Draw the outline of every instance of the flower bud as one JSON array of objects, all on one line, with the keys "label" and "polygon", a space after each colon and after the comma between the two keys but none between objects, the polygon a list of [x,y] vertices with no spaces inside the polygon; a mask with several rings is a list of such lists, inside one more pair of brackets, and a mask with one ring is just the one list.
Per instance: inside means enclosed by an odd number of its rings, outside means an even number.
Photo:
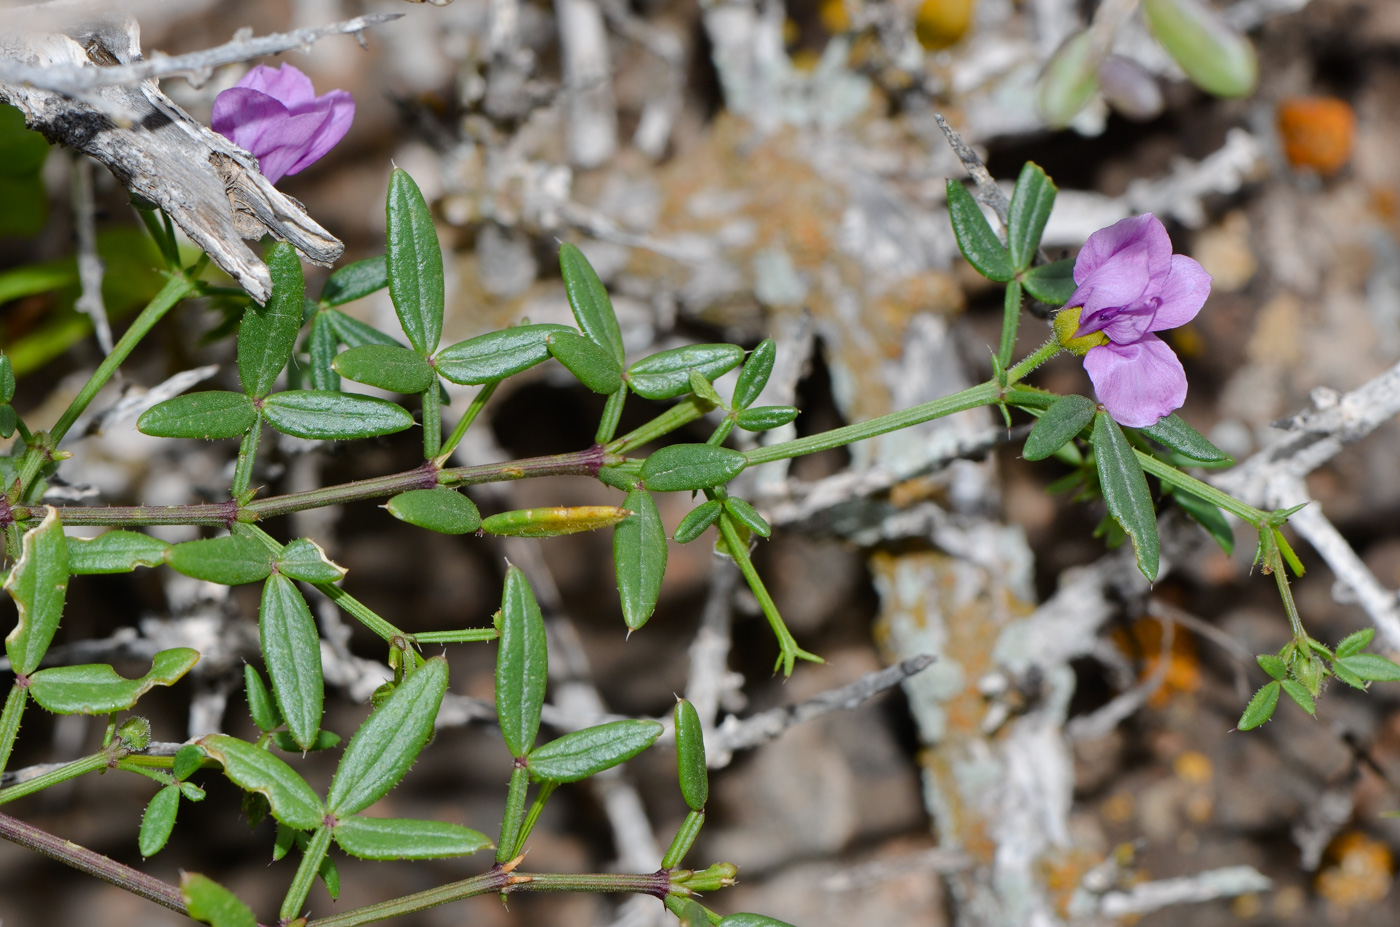
[{"label": "flower bud", "polygon": [[1052,322],[1054,332],[1059,343],[1072,353],[1079,356],[1084,356],[1093,348],[1108,343],[1109,339],[1101,330],[1075,338],[1075,333],[1078,329],[1083,308],[1081,305],[1064,309],[1055,315]]},{"label": "flower bud", "polygon": [[1154,118],[1162,112],[1164,105],[1162,93],[1156,79],[1135,61],[1121,56],[1109,55],[1098,67],[1097,76],[1105,98],[1113,108],[1127,118],[1137,121],[1146,121]]}]

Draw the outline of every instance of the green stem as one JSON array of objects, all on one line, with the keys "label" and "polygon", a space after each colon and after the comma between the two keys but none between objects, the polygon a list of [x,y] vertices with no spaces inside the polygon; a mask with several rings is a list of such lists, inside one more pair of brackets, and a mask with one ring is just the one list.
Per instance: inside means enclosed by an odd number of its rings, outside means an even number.
[{"label": "green stem", "polygon": [[28,686],[22,686],[15,684],[7,696],[3,711],[0,711],[0,774],[6,768],[27,701]]},{"label": "green stem", "polygon": [[482,411],[501,381],[488,382],[478,392],[433,461],[434,465],[440,469],[444,466],[470,426]]},{"label": "green stem", "polygon": [[1019,280],[1012,279],[1007,285],[1004,300],[1004,315],[998,357],[999,365],[1003,369],[1010,365],[1015,346],[1020,316],[1022,299],[1022,286]]},{"label": "green stem", "polygon": [[779,663],[783,668],[784,676],[790,676],[797,658],[819,663],[825,662],[822,658],[799,647],[786,626],[750,558],[746,544],[740,536],[731,516],[725,511],[718,521],[720,532],[729,550],[730,555],[738,566],[758,601],[780,645]]},{"label": "green stem", "polygon": [[1043,344],[1037,350],[1007,371],[1007,382],[1008,386],[1016,384],[1039,366],[1066,349],[1053,337]]},{"label": "green stem", "polygon": [[460,643],[483,642],[495,640],[500,636],[495,628],[471,628],[457,631],[418,632],[413,635],[419,645],[427,644]]},{"label": "green stem", "polygon": [[604,448],[608,454],[621,455],[644,445],[702,417],[714,408],[713,404],[692,395],[640,427],[608,443]]},{"label": "green stem", "polygon": [[1267,524],[1268,513],[1243,503],[1232,496],[1161,461],[1151,455],[1135,449],[1135,453],[1144,471],[1153,475],[1168,484],[1202,498],[1232,513],[1261,530]]},{"label": "green stem", "polygon": [[90,772],[106,768],[113,759],[112,754],[105,750],[69,763],[49,772],[5,789],[0,789],[0,805],[4,804]]},{"label": "green stem", "polygon": [[441,412],[439,386],[435,377],[429,388],[422,393],[421,401],[424,450],[424,459],[431,461],[439,455],[441,448]]},{"label": "green stem", "polygon": [[327,853],[331,839],[331,829],[324,825],[314,832],[308,843],[297,871],[279,912],[281,923],[287,923],[299,916],[315,877]]},{"label": "green stem", "polygon": [[254,464],[262,430],[262,418],[260,413],[254,424],[243,436],[240,443],[230,494],[233,499],[240,500],[248,493]]},{"label": "green stem", "polygon": [[515,858],[515,849],[520,832],[529,782],[528,769],[521,763],[513,767],[508,789],[508,795],[503,815],[500,836],[497,844],[496,857],[497,864],[504,864]]},{"label": "green stem", "polygon": [[627,388],[625,384],[616,391],[608,396],[595,438],[597,444],[606,444],[613,439],[620,420],[627,394]]},{"label": "green stem", "polygon": [[52,445],[57,447],[74,423],[137,345],[168,311],[196,289],[194,282],[182,275],[171,277],[162,289],[140,313],[82,388],[49,432]]}]

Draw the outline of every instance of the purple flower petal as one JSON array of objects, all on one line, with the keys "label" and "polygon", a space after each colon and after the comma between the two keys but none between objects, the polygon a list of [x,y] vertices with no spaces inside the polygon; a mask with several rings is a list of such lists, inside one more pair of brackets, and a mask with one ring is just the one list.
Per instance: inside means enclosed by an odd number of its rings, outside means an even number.
[{"label": "purple flower petal", "polygon": [[1172,253],[1171,241],[1162,223],[1150,212],[1140,215],[1126,218],[1091,235],[1077,256],[1073,275],[1076,283],[1083,285],[1093,273],[1117,253],[1136,247],[1144,248],[1147,255],[1147,271],[1152,278],[1169,272]]},{"label": "purple flower petal", "polygon": [[284,63],[278,70],[261,64],[254,67],[235,85],[239,88],[255,90],[281,101],[293,113],[303,112],[303,107],[311,105],[315,97],[314,88],[310,78],[294,66]]},{"label": "purple flower petal", "polygon": [[333,90],[315,100],[315,113],[327,113],[324,120],[307,148],[285,173],[296,174],[324,156],[347,134],[355,115],[355,104],[352,96],[347,91]]},{"label": "purple flower petal", "polygon": [[1186,397],[1187,383],[1183,367],[1171,348],[1155,335],[1149,334],[1133,344],[1111,344],[1093,347],[1084,358],[1084,365],[1100,401],[1115,421],[1128,427],[1148,427],[1182,406]]},{"label": "purple flower petal", "polygon": [[1212,278],[1196,260],[1184,255],[1173,255],[1170,273],[1154,295],[1161,301],[1149,331],[1159,331],[1181,326],[1191,321],[1204,305],[1209,294]]}]

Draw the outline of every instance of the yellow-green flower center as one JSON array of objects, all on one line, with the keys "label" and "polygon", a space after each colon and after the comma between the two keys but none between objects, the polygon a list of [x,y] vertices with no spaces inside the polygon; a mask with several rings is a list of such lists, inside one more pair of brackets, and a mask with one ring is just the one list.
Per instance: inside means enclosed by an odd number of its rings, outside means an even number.
[{"label": "yellow-green flower center", "polygon": [[1073,337],[1078,328],[1083,306],[1064,308],[1053,319],[1053,327],[1056,337],[1060,344],[1073,353],[1080,356],[1086,355],[1092,348],[1109,343],[1109,338],[1101,331],[1095,332],[1079,337]]}]

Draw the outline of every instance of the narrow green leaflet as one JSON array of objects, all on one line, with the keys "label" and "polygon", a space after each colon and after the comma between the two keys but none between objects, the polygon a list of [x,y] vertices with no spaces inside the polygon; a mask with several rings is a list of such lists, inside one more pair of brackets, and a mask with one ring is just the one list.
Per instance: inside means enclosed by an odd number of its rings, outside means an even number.
[{"label": "narrow green leaflet", "polygon": [[1260,667],[1273,679],[1281,681],[1287,677],[1287,665],[1279,656],[1269,655],[1257,655],[1256,660]]},{"label": "narrow green leaflet", "polygon": [[394,433],[409,428],[413,423],[412,417],[404,408],[385,400],[359,395],[317,390],[299,390],[275,393],[264,401],[263,411],[269,423],[279,431],[296,437],[325,440],[346,440]]},{"label": "narrow green leaflet", "polygon": [[339,310],[324,310],[318,314],[318,319],[325,319],[339,342],[351,347],[376,344],[404,346],[396,338],[369,325]]},{"label": "narrow green leaflet", "polygon": [[1024,446],[1023,457],[1028,460],[1040,460],[1049,457],[1074,438],[1095,419],[1096,403],[1081,395],[1068,395],[1059,399],[1044,412],[1033,428]]},{"label": "narrow green leaflet", "polygon": [[1244,731],[1255,729],[1270,719],[1277,705],[1281,690],[1281,683],[1277,681],[1272,681],[1256,692],[1237,723],[1237,730]]},{"label": "narrow green leaflet", "polygon": [[424,357],[410,349],[395,345],[366,345],[351,348],[336,357],[332,366],[337,373],[350,380],[401,394],[417,394],[425,391],[434,383],[436,376],[434,369]]},{"label": "narrow green leaflet", "polygon": [[231,892],[212,880],[198,873],[182,872],[180,886],[190,917],[213,927],[257,927],[258,922],[252,911]]},{"label": "narrow green leaflet", "polygon": [[1400,666],[1380,655],[1360,653],[1338,659],[1336,663],[1341,665],[1361,679],[1369,681],[1400,681]]},{"label": "narrow green leaflet", "polygon": [[4,640],[13,673],[29,675],[38,667],[57,629],[63,613],[69,574],[68,548],[56,509],[50,506],[40,524],[25,534],[22,541],[20,558],[11,570],[3,586],[17,605],[17,623]]},{"label": "narrow green leaflet", "polygon": [[1351,656],[1361,652],[1369,645],[1375,634],[1375,628],[1365,628],[1348,635],[1339,642],[1335,649],[1335,656],[1339,658]]},{"label": "narrow green leaflet", "polygon": [[771,338],[766,338],[751,351],[737,378],[732,398],[732,408],[740,410],[747,409],[759,397],[767,383],[772,371],[776,356],[776,342]]},{"label": "narrow green leaflet", "polygon": [[308,353],[309,361],[307,379],[312,389],[331,391],[338,391],[340,387],[340,378],[333,368],[339,342],[329,312],[320,312],[314,318],[303,346]]},{"label": "narrow green leaflet", "polygon": [[405,171],[396,168],[391,175],[387,204],[387,248],[386,263],[390,295],[404,331],[412,347],[425,356],[434,352],[440,339],[445,300],[442,254],[431,214],[419,188]]},{"label": "narrow green leaflet", "polygon": [[767,916],[750,913],[736,913],[723,918],[717,927],[793,927],[793,925]]},{"label": "narrow green leaflet", "polygon": [[340,267],[328,277],[322,290],[319,302],[320,307],[338,306],[361,298],[388,286],[386,255],[379,255]]},{"label": "narrow green leaflet", "polygon": [[185,542],[175,545],[167,552],[166,561],[176,571],[195,578],[230,586],[261,581],[271,574],[274,557],[263,544],[249,537],[231,535],[223,537]]},{"label": "narrow green leaflet", "polygon": [[740,498],[731,496],[724,500],[723,505],[730,515],[757,536],[765,538],[771,536],[771,527],[750,503]]},{"label": "narrow green leaflet", "polygon": [[1012,268],[1017,272],[1027,271],[1033,261],[1055,200],[1057,189],[1040,167],[1032,162],[1027,162],[1023,167],[1012,194],[1008,212],[1008,247]]},{"label": "narrow green leaflet", "polygon": [[467,855],[493,846],[492,841],[482,833],[459,825],[438,821],[390,818],[370,818],[356,815],[340,819],[332,832],[333,838],[343,851],[358,858],[377,860],[440,858]]},{"label": "narrow green leaflet", "polygon": [[695,508],[683,518],[674,533],[673,538],[677,543],[686,544],[696,539],[718,519],[723,509],[722,503],[717,500],[710,500]]},{"label": "narrow green leaflet", "polygon": [[39,704],[52,713],[94,715],[107,714],[132,708],[145,693],[155,686],[170,686],[184,676],[200,659],[199,651],[188,648],[174,648],[161,651],[154,655],[152,669],[142,677],[129,680],[119,675],[109,664],[91,664],[51,668],[38,671],[31,676],[30,695]]},{"label": "narrow green leaflet", "polygon": [[313,830],[320,827],[327,811],[313,790],[289,765],[266,750],[226,735],[210,734],[197,741],[209,756],[221,764],[227,777],[246,791],[258,793],[267,800],[272,815],[280,822],[300,830]]},{"label": "narrow green leaflet", "polygon": [[683,394],[691,390],[689,374],[693,371],[711,381],[739,365],[745,359],[742,347],[730,344],[702,344],[685,346],[659,352],[639,361],[628,368],[628,382],[633,391],[645,398],[656,400],[670,399]]},{"label": "narrow green leaflet", "polygon": [[323,713],[324,688],[319,635],[315,621],[305,600],[293,582],[280,574],[273,574],[264,585],[259,611],[260,643],[275,698],[288,729],[296,743],[304,749],[310,749],[315,742]]},{"label": "narrow green leaflet", "polygon": [[547,647],[542,614],[524,572],[512,565],[507,570],[504,584],[495,683],[497,716],[504,740],[513,757],[524,757],[533,745],[538,732],[547,679]]},{"label": "narrow green leaflet", "polygon": [[608,350],[619,367],[625,363],[623,344],[619,325],[606,289],[583,253],[574,245],[565,243],[560,246],[560,266],[570,306],[581,331],[596,344]]},{"label": "narrow green leaflet", "polygon": [[278,573],[291,579],[314,583],[331,583],[339,581],[347,573],[346,569],[331,561],[320,546],[308,538],[299,538],[288,543],[276,560],[276,569]]},{"label": "narrow green leaflet", "polygon": [[1056,306],[1064,305],[1074,293],[1076,286],[1073,276],[1073,260],[1068,258],[1032,267],[1021,275],[1022,286],[1029,295],[1043,303]]},{"label": "narrow green leaflet", "polygon": [[1314,699],[1305,686],[1293,679],[1284,679],[1279,683],[1285,692],[1301,707],[1311,715],[1315,715],[1315,704]]},{"label": "narrow green leaflet", "polygon": [[302,754],[308,752],[326,750],[337,746],[341,741],[341,737],[333,732],[322,729],[317,734],[314,740],[309,747],[304,747],[297,743],[288,731],[275,731],[270,736],[270,740],[273,745],[289,753]]},{"label": "narrow green leaflet", "polygon": [[8,356],[0,354],[0,403],[8,403],[12,401],[14,395],[16,382],[11,361]]},{"label": "narrow green leaflet", "polygon": [[245,693],[249,706],[251,717],[258,728],[265,733],[282,727],[283,720],[273,697],[267,688],[261,676],[251,664],[244,664]]},{"label": "narrow green leaflet", "polygon": [[171,772],[178,780],[184,780],[200,768],[204,755],[200,748],[192,744],[187,744],[179,749],[174,758]]},{"label": "narrow green leaflet", "polygon": [[678,903],[677,915],[680,927],[710,927],[710,921],[706,909],[692,898],[685,898]]},{"label": "narrow green leaflet", "polygon": [[452,382],[465,385],[482,384],[515,375],[549,358],[548,340],[552,334],[574,331],[567,326],[555,324],[524,325],[492,332],[459,342],[442,349],[434,358],[434,365],[441,376]]},{"label": "narrow green leaflet", "polygon": [[644,461],[640,474],[648,490],[659,492],[674,491],[695,491],[725,484],[745,469],[747,461],[742,453],[726,448],[702,444],[676,444],[659,449]]},{"label": "narrow green leaflet", "polygon": [[18,416],[12,406],[5,404],[0,404],[0,438],[8,438],[13,434],[17,427],[18,423]]},{"label": "narrow green leaflet", "polygon": [[976,202],[961,182],[950,179],[946,185],[948,206],[955,235],[961,251],[970,264],[985,277],[998,282],[1007,282],[1015,276],[1009,253],[987,222]]},{"label": "narrow green leaflet", "polygon": [[745,409],[738,414],[735,421],[739,428],[749,431],[763,431],[789,424],[797,418],[800,412],[797,408],[786,406],[763,406]]},{"label": "narrow green leaflet", "polygon": [[708,777],[702,725],[698,713],[692,704],[684,699],[678,699],[674,714],[679,785],[683,797],[691,811],[703,812],[708,800]]},{"label": "narrow green leaflet", "polygon": [[432,657],[406,677],[383,704],[370,715],[351,739],[338,766],[327,797],[327,806],[339,819],[355,814],[377,801],[400,781],[413,764],[432,732],[439,707],[448,685],[448,666],[442,657]]},{"label": "narrow green leaflet", "polygon": [[1098,413],[1095,420],[1093,436],[1098,473],[1108,511],[1133,541],[1139,569],[1149,581],[1155,581],[1159,567],[1159,543],[1152,499],[1144,474],[1131,446],[1118,425],[1105,413]]},{"label": "narrow green leaflet", "polygon": [[594,392],[606,395],[616,392],[622,384],[622,370],[607,349],[589,338],[570,331],[552,333],[548,339],[548,351],[586,387]]},{"label": "narrow green leaflet", "polygon": [[650,746],[662,733],[663,727],[659,722],[629,719],[605,723],[566,734],[529,752],[529,769],[532,779],[564,783],[579,781],[628,760]]},{"label": "narrow green leaflet", "polygon": [[401,493],[391,498],[385,507],[394,517],[409,524],[446,534],[466,534],[474,532],[482,526],[482,519],[476,505],[462,493],[446,487],[433,489],[412,490]]},{"label": "narrow green leaflet", "polygon": [[1143,0],[1142,13],[1161,45],[1195,84],[1208,92],[1220,97],[1242,97],[1252,93],[1257,83],[1259,65],[1250,40],[1230,26],[1221,15],[1201,0]]},{"label": "narrow green leaflet", "polygon": [[244,392],[250,397],[261,398],[270,392],[278,376],[291,357],[303,319],[304,281],[300,261],[293,246],[280,242],[273,245],[267,256],[267,264],[272,278],[273,288],[267,303],[262,306],[250,302],[239,328],[237,342],[237,363]]},{"label": "narrow green leaflet", "polygon": [[1185,490],[1176,489],[1171,493],[1178,505],[1212,537],[1225,553],[1232,554],[1234,545],[1234,534],[1222,511],[1215,505]]},{"label": "narrow green leaflet", "polygon": [[638,488],[630,491],[622,506],[633,514],[614,528],[613,553],[617,583],[626,627],[634,630],[642,627],[654,612],[659,596],[668,556],[666,531],[655,502],[645,489]]},{"label": "narrow green leaflet", "polygon": [[1215,446],[1191,426],[1174,414],[1162,418],[1154,425],[1138,430],[1155,441],[1190,458],[1201,462],[1222,464],[1231,462],[1231,458]]},{"label": "narrow green leaflet", "polygon": [[147,410],[138,419],[137,428],[141,433],[157,437],[203,439],[208,440],[238,437],[256,425],[258,411],[252,399],[242,393],[227,391],[201,391],[180,395],[161,402]]},{"label": "narrow green leaflet", "polygon": [[171,547],[170,543],[140,532],[116,529],[108,531],[94,539],[67,538],[69,570],[72,575],[124,573],[139,567],[153,567],[164,564],[166,553]]},{"label": "narrow green leaflet", "polygon": [[180,786],[172,784],[160,789],[152,798],[144,812],[138,835],[138,844],[141,855],[145,858],[152,856],[165,846],[174,827],[180,796]]},{"label": "narrow green leaflet", "polygon": [[509,511],[490,516],[481,522],[481,530],[488,534],[519,537],[554,537],[611,527],[622,522],[632,514],[630,510],[617,506],[575,506],[571,507],[554,507]]}]

